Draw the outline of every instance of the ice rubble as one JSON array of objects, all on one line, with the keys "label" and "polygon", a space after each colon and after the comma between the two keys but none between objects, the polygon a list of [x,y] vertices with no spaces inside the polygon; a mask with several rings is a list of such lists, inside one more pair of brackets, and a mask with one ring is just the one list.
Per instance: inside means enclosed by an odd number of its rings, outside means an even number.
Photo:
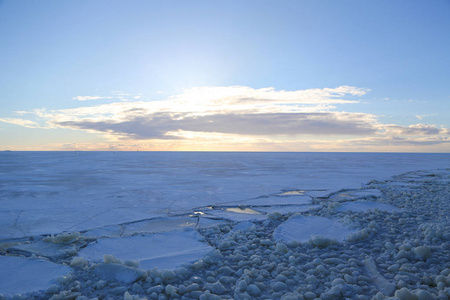
[{"label": "ice rubble", "polygon": [[102,261],[104,254],[109,254],[121,260],[134,260],[139,261],[139,267],[145,269],[151,269],[155,268],[164,269],[174,269],[185,263],[191,262],[200,259],[204,253],[212,249],[207,243],[201,242],[201,236],[194,230],[187,230],[185,231],[174,231],[145,235],[138,235],[130,237],[119,238],[101,239],[78,252],[79,256],[84,258],[89,261],[96,262]]},{"label": "ice rubble", "polygon": [[65,275],[71,271],[69,267],[47,261],[42,259],[6,256],[0,256],[0,293],[7,295],[11,295],[21,294],[34,291],[47,289],[51,284],[55,284],[57,277]]}]

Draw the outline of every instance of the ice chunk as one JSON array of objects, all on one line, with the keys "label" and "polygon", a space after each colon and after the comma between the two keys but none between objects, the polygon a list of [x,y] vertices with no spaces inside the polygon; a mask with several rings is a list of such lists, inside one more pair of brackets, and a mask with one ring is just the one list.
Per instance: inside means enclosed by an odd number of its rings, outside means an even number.
[{"label": "ice chunk", "polygon": [[254,223],[249,221],[245,221],[240,223],[239,223],[235,226],[234,226],[233,230],[245,231],[252,227],[253,225],[254,227]]},{"label": "ice chunk", "polygon": [[375,285],[381,293],[382,293],[386,296],[392,296],[396,288],[395,284],[388,281],[380,274],[376,266],[375,262],[373,258],[368,258],[363,261],[363,263],[372,279]]},{"label": "ice chunk", "polygon": [[383,203],[367,201],[354,201],[352,202],[348,202],[344,203],[339,207],[336,209],[339,211],[350,211],[363,212],[376,209],[389,212],[400,211],[400,209],[392,205]]},{"label": "ice chunk", "polygon": [[104,254],[111,254],[120,259],[125,260],[136,260],[140,261],[140,268],[147,269],[151,269],[156,267],[162,269],[174,269],[184,263],[192,262],[201,258],[203,254],[212,249],[208,244],[200,241],[201,237],[196,231],[190,230],[184,231],[176,231],[122,238],[103,239],[93,244],[89,245],[78,253],[78,255],[90,261],[98,262],[102,260]]},{"label": "ice chunk", "polygon": [[54,283],[57,277],[64,275],[70,272],[71,268],[40,259],[36,259],[8,256],[0,256],[0,293],[7,295],[23,294],[24,293],[40,290],[45,290]]},{"label": "ice chunk", "polygon": [[308,242],[311,238],[311,236],[318,236],[339,241],[343,241],[348,236],[354,232],[354,231],[334,220],[323,217],[313,216],[305,216],[297,215],[290,218],[275,229],[274,234],[275,240],[288,242],[293,241]]},{"label": "ice chunk", "polygon": [[103,278],[109,281],[117,281],[129,284],[146,277],[147,273],[143,270],[126,266],[124,265],[112,263],[103,263],[95,266],[93,270]]},{"label": "ice chunk", "polygon": [[79,232],[74,232],[70,233],[63,233],[56,235],[54,235],[43,238],[43,241],[48,243],[59,244],[66,244],[66,245],[74,243],[81,240],[82,238]]}]

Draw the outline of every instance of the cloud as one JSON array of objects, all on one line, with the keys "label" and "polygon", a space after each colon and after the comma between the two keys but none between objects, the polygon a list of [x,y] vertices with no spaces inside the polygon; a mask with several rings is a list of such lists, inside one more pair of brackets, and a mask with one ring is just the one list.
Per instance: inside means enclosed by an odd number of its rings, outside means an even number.
[{"label": "cloud", "polygon": [[388,135],[415,135],[413,136],[422,135],[429,135],[448,134],[448,130],[443,128],[438,128],[434,125],[422,124],[416,124],[407,126],[393,125],[383,125],[385,130]]},{"label": "cloud", "polygon": [[407,126],[392,124],[381,124],[375,115],[366,113],[337,111],[337,107],[344,104],[356,104],[360,102],[358,98],[366,94],[370,90],[348,86],[334,88],[314,89],[292,91],[276,90],[272,87],[256,89],[243,86],[230,87],[199,87],[187,89],[180,94],[169,97],[165,100],[124,102],[119,100],[112,103],[57,110],[37,109],[22,114],[34,115],[45,121],[44,125],[23,119],[0,119],[1,121],[34,128],[65,128],[100,133],[109,141],[115,145],[125,144],[122,149],[135,145],[134,141],[140,145],[156,145],[157,149],[197,150],[222,149],[249,150],[250,145],[259,149],[283,151],[294,151],[299,148],[308,151],[328,149],[334,151],[361,149],[372,151],[385,147],[396,149],[402,147],[448,145],[450,129],[427,124],[414,124]]},{"label": "cloud", "polygon": [[258,89],[242,86],[233,86],[229,87],[200,87],[188,89],[182,93],[161,101],[119,102],[93,106],[50,111],[44,110],[35,110],[35,114],[48,120],[49,126],[77,129],[100,132],[113,136],[134,139],[181,139],[180,132],[207,132],[255,136],[319,134],[317,135],[351,135],[370,134],[376,132],[376,121],[373,115],[358,113],[347,113],[331,111],[339,104],[357,103],[359,101],[342,99],[343,96],[360,96],[365,94],[368,90],[349,86],[343,86],[336,88],[314,89],[291,91],[278,91],[271,87]]}]

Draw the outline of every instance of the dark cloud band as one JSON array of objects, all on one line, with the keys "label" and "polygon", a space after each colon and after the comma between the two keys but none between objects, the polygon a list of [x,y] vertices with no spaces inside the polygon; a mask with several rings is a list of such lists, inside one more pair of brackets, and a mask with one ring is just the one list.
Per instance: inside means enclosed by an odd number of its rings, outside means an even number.
[{"label": "dark cloud band", "polygon": [[377,130],[373,121],[364,114],[350,113],[272,113],[250,114],[220,114],[197,116],[166,113],[155,113],[146,115],[134,116],[122,121],[93,121],[89,120],[67,121],[55,123],[57,125],[76,129],[91,130],[113,134],[122,135],[137,139],[169,139],[167,133],[180,130],[202,132],[212,132],[256,136],[313,134],[318,135],[360,135],[373,134]]}]

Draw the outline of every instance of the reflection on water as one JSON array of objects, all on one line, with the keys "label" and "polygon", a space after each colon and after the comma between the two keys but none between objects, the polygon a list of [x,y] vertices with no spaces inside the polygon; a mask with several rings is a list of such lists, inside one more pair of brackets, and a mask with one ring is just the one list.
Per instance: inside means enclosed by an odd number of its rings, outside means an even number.
[{"label": "reflection on water", "polygon": [[291,191],[286,191],[280,194],[281,195],[285,196],[286,194],[286,196],[293,195],[304,195],[306,191],[302,190],[293,190]]},{"label": "reflection on water", "polygon": [[250,208],[245,208],[235,207],[233,208],[226,208],[226,211],[238,213],[249,214],[260,214],[260,213]]}]

